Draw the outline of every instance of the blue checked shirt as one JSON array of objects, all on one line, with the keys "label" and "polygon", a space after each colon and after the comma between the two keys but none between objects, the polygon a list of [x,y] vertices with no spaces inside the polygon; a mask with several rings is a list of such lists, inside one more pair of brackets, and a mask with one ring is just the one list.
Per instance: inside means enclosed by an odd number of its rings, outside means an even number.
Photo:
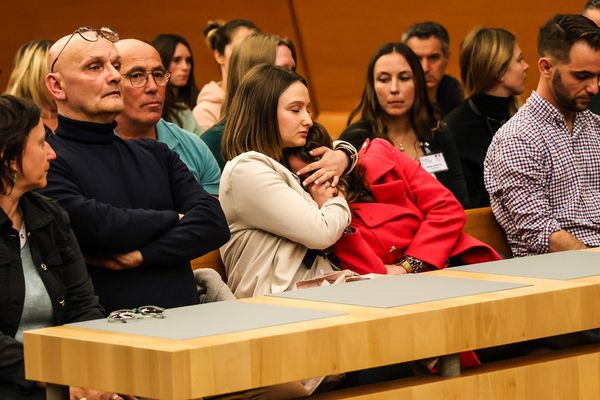
[{"label": "blue checked shirt", "polygon": [[557,109],[534,91],[527,101],[511,119],[497,131],[490,145],[484,164],[484,179],[486,188],[490,195],[492,209],[496,218],[505,231],[514,256],[524,256],[548,252],[549,238],[552,233],[562,229],[569,232],[585,244],[594,247],[600,245],[600,117],[587,110],[575,114],[573,132],[568,131],[564,117]]}]

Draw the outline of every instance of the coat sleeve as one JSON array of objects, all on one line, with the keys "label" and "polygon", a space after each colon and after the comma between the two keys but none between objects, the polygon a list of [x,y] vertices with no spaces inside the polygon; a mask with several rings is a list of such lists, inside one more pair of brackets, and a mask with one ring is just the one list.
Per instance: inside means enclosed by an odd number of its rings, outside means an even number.
[{"label": "coat sleeve", "polygon": [[354,220],[352,225],[355,229],[354,233],[344,233],[333,248],[335,254],[339,261],[339,266],[344,269],[349,269],[361,275],[370,273],[387,274],[387,270],[382,260],[376,254],[362,236],[360,228],[356,226]]},{"label": "coat sleeve", "polygon": [[[125,252],[137,249],[155,237],[167,231],[177,224],[178,218],[178,213],[170,210],[131,209],[116,207],[85,196],[69,166],[63,159],[58,158],[52,162],[48,177],[48,185],[41,193],[56,200],[68,213],[71,219],[71,225],[77,237],[82,248],[102,246],[106,252],[113,253]],[[143,230],[138,228],[144,226]]]},{"label": "coat sleeve", "polygon": [[234,209],[238,216],[248,225],[254,228],[263,230],[301,244],[310,249],[324,249],[334,244],[339,238],[350,222],[350,211],[346,201],[341,197],[334,197],[326,201],[320,209],[314,201],[306,199],[287,184],[279,173],[270,166],[268,159],[246,157],[238,159],[232,167],[229,181],[227,185],[227,190],[231,190],[231,198],[235,200]]},{"label": "coat sleeve", "polygon": [[176,262],[188,261],[218,248],[227,242],[230,236],[228,225],[218,200],[209,195],[197,182],[189,170],[176,154],[162,144],[163,152],[168,161],[172,195],[176,210],[185,216],[176,225],[156,239],[140,248],[144,259],[143,266],[160,266],[171,265]]},{"label": "coat sleeve", "polygon": [[390,149],[391,155],[394,159],[396,165],[395,169],[400,169],[399,173],[404,176],[410,191],[407,196],[423,214],[423,221],[405,252],[405,255],[412,256],[428,263],[438,268],[442,268],[447,260],[461,233],[466,220],[463,208],[452,193],[426,171],[417,163],[415,163],[395,149]]},{"label": "coat sleeve", "polygon": [[504,229],[518,232],[521,243],[528,243],[531,253],[542,254],[548,252],[549,240],[551,234],[562,229],[560,224],[552,215],[552,210],[545,186],[547,181],[547,173],[552,170],[546,159],[545,150],[532,141],[518,137],[503,137],[493,141],[488,151],[484,166],[484,178],[486,187],[492,199],[492,208],[495,213],[500,206],[507,211],[514,226],[503,226]]},{"label": "coat sleeve", "polygon": [[60,213],[58,221],[61,231],[66,233],[66,243],[59,244],[62,249],[63,269],[64,273],[62,275],[65,291],[64,316],[58,320],[60,324],[104,318],[104,309],[100,306],[98,298],[94,293],[94,288],[76,238],[69,225],[69,218],[67,214],[64,210],[60,209]]},{"label": "coat sleeve", "polygon": [[194,143],[195,152],[196,154],[194,159],[196,163],[196,169],[199,175],[198,178],[199,183],[203,186],[205,190],[211,194],[218,195],[221,174],[221,170],[214,156],[206,143],[196,136],[191,136],[191,139]]}]

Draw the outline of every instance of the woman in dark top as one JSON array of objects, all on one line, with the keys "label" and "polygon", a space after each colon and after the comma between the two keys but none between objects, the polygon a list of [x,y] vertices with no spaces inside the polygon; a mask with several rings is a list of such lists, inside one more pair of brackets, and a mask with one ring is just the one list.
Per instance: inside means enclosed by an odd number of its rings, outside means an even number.
[{"label": "woman in dark top", "polygon": [[194,73],[194,62],[190,45],[185,38],[178,35],[170,34],[161,34],[154,38],[151,43],[157,50],[161,56],[161,60],[164,66],[171,74],[166,93],[162,116],[166,120],[176,124],[185,130],[192,132],[200,136],[202,132],[193,115],[191,110],[195,107],[199,91],[195,82]]},{"label": "woman in dark top", "polygon": [[[105,317],[94,292],[86,267],[65,211],[53,201],[31,191],[45,186],[49,162],[57,156],[45,140],[45,132],[39,108],[29,101],[3,94],[0,98],[0,329],[0,399],[45,399],[45,391],[42,384],[26,380],[24,373],[23,332],[27,330]],[[85,396],[88,400],[122,398],[114,394],[72,387],[71,396],[77,399]]]},{"label": "woman in dark top", "polygon": [[[424,74],[418,59],[409,47],[401,43],[386,43],[374,53],[369,63],[366,80],[361,99],[358,105],[351,113],[348,120],[348,126],[339,139],[351,142],[359,150],[365,139],[384,138],[409,157],[417,161],[451,191],[464,206],[467,202],[466,186],[454,141],[445,133],[437,131],[432,107],[427,96]],[[359,113],[361,118],[357,122],[351,123]]]},{"label": "woman in dark top", "polygon": [[483,173],[483,163],[490,143],[495,133],[516,111],[517,100],[516,96],[523,92],[528,65],[524,60],[520,49],[513,34],[503,29],[489,28],[477,28],[466,36],[461,45],[460,57],[461,77],[467,92],[470,97],[446,117],[442,124],[442,129],[455,139],[467,185],[469,201],[467,208],[485,207],[490,205],[489,196],[484,186]]}]

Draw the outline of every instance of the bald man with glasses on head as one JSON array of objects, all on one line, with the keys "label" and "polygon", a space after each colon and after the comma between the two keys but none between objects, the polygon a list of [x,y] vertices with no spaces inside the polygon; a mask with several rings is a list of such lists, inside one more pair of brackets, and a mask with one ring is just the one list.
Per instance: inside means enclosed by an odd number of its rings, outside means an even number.
[{"label": "bald man with glasses on head", "polygon": [[229,239],[229,230],[219,203],[202,188],[179,157],[161,142],[147,140],[123,140],[115,134],[115,117],[124,110],[122,92],[121,58],[114,43],[119,35],[107,28],[80,28],[72,35],[63,37],[50,49],[48,63],[50,72],[46,78],[46,84],[58,107],[58,128],[49,141],[59,157],[50,166],[47,188],[42,193],[57,200],[70,215],[72,226],[86,259],[97,294],[107,312],[124,308],[134,308],[148,304],[169,308],[199,303],[190,260],[218,248]]},{"label": "bald man with glasses on head", "polygon": [[221,172],[217,162],[206,144],[196,135],[182,129],[175,124],[168,122],[161,118],[167,85],[171,74],[163,67],[159,52],[152,46],[137,39],[125,39],[115,43],[121,59],[121,72],[123,79],[121,83],[121,92],[124,103],[124,110],[115,118],[118,124],[116,130],[120,137],[127,139],[135,139],[144,138],[156,140],[166,144],[172,151],[176,152],[205,190],[212,195],[218,195],[220,176]]}]

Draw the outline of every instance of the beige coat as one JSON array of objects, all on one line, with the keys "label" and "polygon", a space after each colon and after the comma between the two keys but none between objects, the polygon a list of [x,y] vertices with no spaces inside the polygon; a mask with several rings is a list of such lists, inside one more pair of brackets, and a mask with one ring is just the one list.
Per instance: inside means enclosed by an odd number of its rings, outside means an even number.
[{"label": "beige coat", "polygon": [[313,278],[333,271],[334,267],[325,257],[318,256],[310,269],[301,264],[307,249],[325,249],[334,244],[341,236],[351,219],[349,207],[343,198],[335,197],[327,201],[320,209],[307,192],[303,189],[296,176],[280,163],[261,153],[252,151],[239,155],[225,165],[221,180],[219,198],[227,219],[231,233],[231,240],[220,249],[227,274],[228,285],[238,298],[281,292],[292,289],[297,281]]}]

